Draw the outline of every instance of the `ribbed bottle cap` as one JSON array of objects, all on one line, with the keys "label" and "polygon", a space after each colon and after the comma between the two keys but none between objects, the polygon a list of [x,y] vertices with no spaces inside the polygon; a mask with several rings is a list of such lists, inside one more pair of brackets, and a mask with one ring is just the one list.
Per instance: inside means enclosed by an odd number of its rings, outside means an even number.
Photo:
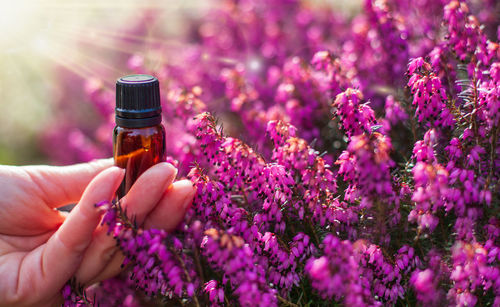
[{"label": "ribbed bottle cap", "polygon": [[130,75],[119,78],[116,83],[116,107],[115,112],[117,125],[128,127],[145,127],[161,123],[161,106],[159,86],[159,82],[156,77],[148,75],[138,74],[140,75]]}]

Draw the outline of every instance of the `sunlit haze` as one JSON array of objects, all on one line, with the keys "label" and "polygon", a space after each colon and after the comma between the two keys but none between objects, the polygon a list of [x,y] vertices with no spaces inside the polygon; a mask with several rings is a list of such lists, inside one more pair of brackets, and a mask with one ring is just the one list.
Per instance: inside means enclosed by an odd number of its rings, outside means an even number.
[{"label": "sunlit haze", "polygon": [[97,66],[112,71],[112,75],[117,76],[125,72],[124,68],[114,67],[108,63],[108,59],[113,52],[124,52],[132,54],[140,49],[147,51],[148,43],[155,42],[156,38],[152,36],[130,37],[136,44],[124,44],[121,29],[129,27],[135,18],[139,19],[145,12],[152,11],[161,16],[152,27],[161,27],[162,31],[178,33],[182,18],[189,14],[195,14],[205,7],[199,4],[194,5],[192,1],[132,1],[128,0],[117,2],[61,0],[20,0],[16,1],[0,0],[0,27],[2,31],[0,35],[0,97],[2,110],[0,124],[0,160],[5,161],[14,161],[15,152],[46,123],[51,120],[50,100],[54,100],[53,95],[57,95],[57,85],[54,76],[54,69],[65,69],[81,76],[91,77],[99,73],[91,69]]}]

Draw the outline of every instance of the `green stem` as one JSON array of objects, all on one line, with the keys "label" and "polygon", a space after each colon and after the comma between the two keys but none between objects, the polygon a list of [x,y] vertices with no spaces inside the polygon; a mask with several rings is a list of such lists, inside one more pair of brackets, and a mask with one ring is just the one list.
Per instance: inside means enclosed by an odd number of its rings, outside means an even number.
[{"label": "green stem", "polygon": [[485,189],[487,189],[491,181],[493,175],[494,167],[495,154],[496,146],[498,139],[498,126],[495,126],[493,130],[493,134],[491,138],[490,149],[490,161],[489,172],[488,177],[485,184]]},{"label": "green stem", "polygon": [[204,274],[203,271],[200,260],[200,254],[198,250],[198,248],[194,248],[194,256],[197,268],[202,284],[206,283],[205,282]]},{"label": "green stem", "polygon": [[[175,255],[178,262],[180,263],[186,277],[186,280],[190,283],[192,282],[184,262],[180,256],[175,251],[171,249],[171,252]],[[193,299],[196,307],[201,307],[201,306],[196,295],[197,294],[193,295]]]},{"label": "green stem", "polygon": [[285,306],[298,307],[300,306],[298,305],[293,303],[282,297],[278,295],[276,295],[276,296],[281,303],[285,304]]}]

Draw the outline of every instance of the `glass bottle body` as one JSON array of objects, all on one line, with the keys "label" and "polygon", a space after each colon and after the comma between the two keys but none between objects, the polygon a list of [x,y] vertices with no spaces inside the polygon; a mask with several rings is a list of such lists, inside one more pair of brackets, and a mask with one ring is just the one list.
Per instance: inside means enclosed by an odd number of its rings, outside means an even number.
[{"label": "glass bottle body", "polygon": [[157,163],[165,161],[166,157],[165,148],[165,130],[162,124],[150,127],[136,128],[131,128],[116,126],[113,133],[113,153],[115,165],[126,170],[124,178],[117,192],[118,198],[122,198],[130,189],[133,184],[141,174],[149,168]]}]

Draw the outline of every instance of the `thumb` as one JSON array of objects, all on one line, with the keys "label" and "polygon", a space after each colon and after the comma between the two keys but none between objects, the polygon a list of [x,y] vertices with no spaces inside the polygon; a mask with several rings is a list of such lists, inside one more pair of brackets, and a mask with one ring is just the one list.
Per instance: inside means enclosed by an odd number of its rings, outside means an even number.
[{"label": "thumb", "polygon": [[92,179],[103,170],[113,165],[113,159],[103,159],[85,163],[78,164],[67,166],[49,166],[45,165],[23,166],[22,168],[29,176],[30,181],[34,183],[42,198],[49,205],[55,208],[72,203],[78,202],[84,190]]},{"label": "thumb", "polygon": [[80,263],[84,252],[92,239],[93,233],[101,219],[102,213],[101,209],[95,207],[95,204],[104,200],[111,200],[124,175],[124,171],[116,167],[112,167],[105,170],[93,179],[85,190],[81,200],[77,206],[72,210],[62,225],[43,247],[39,263],[41,278],[40,280],[43,288],[42,293],[48,293],[59,290],[70,277],[74,274]]}]

